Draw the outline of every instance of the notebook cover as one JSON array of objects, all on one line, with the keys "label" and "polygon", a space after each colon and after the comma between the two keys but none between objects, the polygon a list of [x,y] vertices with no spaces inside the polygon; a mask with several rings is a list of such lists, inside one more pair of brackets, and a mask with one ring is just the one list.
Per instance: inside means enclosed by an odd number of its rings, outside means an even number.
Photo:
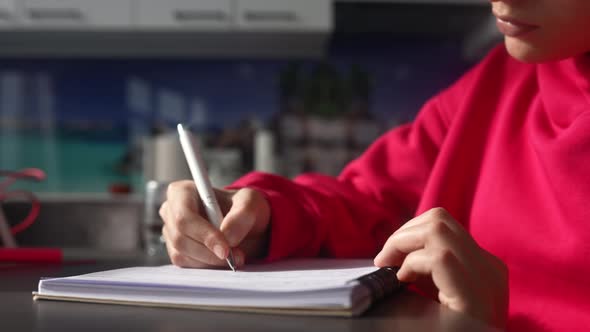
[{"label": "notebook cover", "polygon": [[153,302],[131,301],[111,300],[63,296],[45,295],[33,291],[33,300],[45,300],[62,301],[87,303],[110,304],[150,307],[172,308],[183,309],[190,309],[212,311],[241,312],[246,313],[272,314],[291,315],[305,315],[322,316],[345,317],[352,317],[359,316],[367,310],[371,306],[372,302],[371,297],[366,297],[358,301],[353,308],[329,308],[321,307],[289,308],[246,307],[244,306],[237,307],[227,306],[210,306]]}]

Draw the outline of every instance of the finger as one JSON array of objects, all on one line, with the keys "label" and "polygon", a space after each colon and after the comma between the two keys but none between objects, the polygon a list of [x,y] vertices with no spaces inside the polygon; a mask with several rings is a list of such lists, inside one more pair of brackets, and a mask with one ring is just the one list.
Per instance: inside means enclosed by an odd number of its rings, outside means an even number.
[{"label": "finger", "polygon": [[446,223],[454,232],[458,234],[465,233],[465,230],[444,208],[440,207],[436,207],[429,210],[410,220],[400,227],[396,232],[402,231],[407,228],[427,223],[434,221],[442,221]]},{"label": "finger", "polygon": [[256,221],[256,209],[255,198],[251,190],[247,189],[241,189],[232,198],[233,203],[229,211],[222,222],[221,230],[225,237],[231,247],[234,247],[240,244],[252,229]]},{"label": "finger", "polygon": [[470,297],[472,292],[471,281],[467,274],[465,268],[451,251],[447,250],[436,250],[424,249],[413,252],[407,256],[397,274],[398,280],[406,282],[411,282],[422,276],[431,276],[434,283],[439,291],[439,300],[444,304],[455,310],[463,312],[467,310]]},{"label": "finger", "polygon": [[169,185],[167,192],[167,200],[162,205],[160,209],[162,217],[167,221],[178,217],[178,215],[195,218],[200,215],[200,206],[198,203],[199,198],[192,182],[186,181],[182,181],[178,182],[174,182]]},{"label": "finger", "polygon": [[178,213],[166,223],[171,229],[175,229],[179,233],[197,242],[202,244],[217,255],[219,259],[224,259],[227,257],[229,249],[229,245],[220,231],[207,221],[199,216],[187,217]]},{"label": "finger", "polygon": [[232,203],[231,199],[227,199],[227,197],[233,197],[233,195],[239,190],[235,189],[225,189],[213,188],[216,197],[221,210],[224,215],[229,211],[232,205]]},{"label": "finger", "polygon": [[232,252],[234,257],[234,263],[235,263],[237,267],[241,267],[245,265],[246,263],[246,256],[245,252],[242,248],[238,247],[234,247],[236,248],[232,248]]},{"label": "finger", "polygon": [[[375,259],[376,266],[396,265],[400,265],[407,253],[424,247],[429,237],[446,236],[451,236],[454,232],[456,241],[460,242],[463,251],[466,253],[477,249],[477,244],[459,223],[443,208],[433,208],[409,221],[392,234],[384,246],[383,250],[379,253]],[[403,243],[401,248],[396,248],[397,238],[405,237],[407,235],[411,236]],[[466,261],[465,253],[460,256]]]},{"label": "finger", "polygon": [[192,200],[195,194],[191,194],[188,192],[197,192],[190,186],[195,186],[190,182],[185,181],[181,182],[175,182],[171,184],[168,190],[168,202],[165,213],[166,222],[165,223],[182,234],[196,241],[205,245],[208,249],[216,254],[221,259],[226,259],[229,252],[229,245],[220,231],[196,211],[196,206]]},{"label": "finger", "polygon": [[374,265],[379,267],[396,266],[400,266],[404,258],[408,254],[396,248],[395,238],[391,235],[381,250],[374,259]]},{"label": "finger", "polygon": [[172,227],[165,225],[163,228],[163,235],[165,236],[167,247],[170,248],[170,247],[183,256],[191,258],[191,259],[202,263],[209,266],[225,266],[226,264],[225,260],[220,258],[213,253],[205,246],[201,243],[195,241],[179,232]]},{"label": "finger", "polygon": [[406,255],[414,251],[424,248],[429,245],[431,246],[436,245],[440,247],[450,247],[454,252],[459,241],[456,235],[445,222],[436,219],[429,222],[418,223],[412,226],[409,226],[392,234],[385,244],[383,248],[375,259],[375,263],[379,266],[399,266],[403,261]]},{"label": "finger", "polygon": [[409,239],[405,245],[408,248],[397,248],[398,237],[403,236],[404,233],[411,231],[424,225],[432,220],[435,209],[432,209],[424,213],[423,213],[408,221],[399,228],[389,237],[381,250],[374,259],[374,264],[379,267],[390,266],[400,266],[407,254],[414,250],[417,250],[424,247],[425,243],[424,239],[413,239],[411,242]]},{"label": "finger", "polygon": [[466,235],[459,235],[452,231],[451,227],[446,223],[441,221],[431,221],[433,222],[421,224],[407,228],[403,231],[395,234],[391,236],[390,246],[387,248],[384,247],[381,259],[385,263],[390,265],[395,264],[401,264],[407,255],[415,251],[426,248],[451,251],[464,266],[470,266],[473,273],[477,273],[480,264],[478,256],[474,255],[475,250],[471,245],[470,237]]},{"label": "finger", "polygon": [[211,268],[212,266],[207,265],[182,254],[172,247],[167,247],[168,254],[172,263],[178,267],[189,268]]},{"label": "finger", "polygon": [[171,244],[169,237],[168,232],[164,226],[162,229],[162,236],[164,239],[166,246],[168,255],[170,259],[173,264],[180,267],[195,268],[202,268],[207,266],[204,263],[197,261],[183,255],[175,249]]},{"label": "finger", "polygon": [[375,265],[380,267],[389,266],[400,266],[407,255],[413,251],[424,248],[426,244],[426,237],[423,235],[425,227],[423,223],[418,225],[408,226],[393,233],[387,240],[382,249],[375,258],[374,261]]},{"label": "finger", "polygon": [[160,216],[163,222],[165,222],[168,217],[168,207],[169,203],[166,201],[164,201],[160,207],[158,213],[159,211],[159,216]]},{"label": "finger", "polygon": [[201,210],[201,205],[197,190],[195,185],[193,181],[179,181],[171,183],[168,187],[166,196],[170,206],[169,209],[172,211],[177,211],[187,209],[195,214],[199,214]]}]

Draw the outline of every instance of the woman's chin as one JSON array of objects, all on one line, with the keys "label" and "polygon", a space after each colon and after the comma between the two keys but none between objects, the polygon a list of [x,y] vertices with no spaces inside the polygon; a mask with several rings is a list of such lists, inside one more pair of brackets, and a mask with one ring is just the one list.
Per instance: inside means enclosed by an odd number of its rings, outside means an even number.
[{"label": "woman's chin", "polygon": [[[549,47],[538,46],[544,44],[539,42],[535,43],[514,38],[506,37],[505,40],[505,45],[508,52],[513,58],[525,63],[536,63],[558,61],[588,53],[588,47],[585,48],[574,43],[563,43],[559,46]],[[546,44],[553,45],[552,43],[544,43]]]},{"label": "woman's chin", "polygon": [[507,37],[505,40],[505,45],[508,52],[512,57],[522,62],[529,63],[533,63],[549,61],[554,59],[542,50],[524,42]]}]

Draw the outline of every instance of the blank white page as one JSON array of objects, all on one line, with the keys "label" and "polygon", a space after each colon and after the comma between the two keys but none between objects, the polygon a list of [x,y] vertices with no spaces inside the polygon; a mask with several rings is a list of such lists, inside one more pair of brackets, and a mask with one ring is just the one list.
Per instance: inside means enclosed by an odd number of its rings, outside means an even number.
[{"label": "blank white page", "polygon": [[248,265],[234,272],[230,270],[200,269],[187,269],[170,265],[155,267],[134,267],[100,272],[71,277],[43,280],[40,285],[40,292],[43,293],[41,284],[47,286],[80,285],[114,285],[126,287],[151,287],[176,289],[181,288],[224,290],[238,290],[242,292],[295,292],[332,289],[353,286],[350,282],[379,269],[373,265],[372,260],[344,260],[322,259],[311,259],[307,260],[291,260],[274,263],[257,265]]}]

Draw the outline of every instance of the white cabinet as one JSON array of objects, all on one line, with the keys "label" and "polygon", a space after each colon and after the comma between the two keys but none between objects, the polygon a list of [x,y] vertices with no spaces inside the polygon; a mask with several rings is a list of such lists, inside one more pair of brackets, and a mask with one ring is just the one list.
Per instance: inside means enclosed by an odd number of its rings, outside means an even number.
[{"label": "white cabinet", "polygon": [[21,11],[23,26],[27,28],[41,28],[45,30],[69,28],[73,29],[116,28],[129,28],[131,25],[132,9],[132,0],[21,0],[23,4]]},{"label": "white cabinet", "polygon": [[246,30],[266,30],[270,31],[279,30],[297,31],[316,30],[331,30],[333,25],[332,4],[332,0],[236,0],[237,16],[237,25],[239,29]]},{"label": "white cabinet", "polygon": [[136,4],[137,16],[137,23],[140,28],[189,29],[230,29],[234,23],[233,10],[234,0],[137,0]]},{"label": "white cabinet", "polygon": [[332,0],[165,0],[137,0],[137,20],[140,28],[152,27],[157,28],[196,29],[230,29],[247,31],[256,30],[286,30],[290,31],[323,30],[332,28]]},{"label": "white cabinet", "polygon": [[11,28],[16,24],[17,18],[17,13],[16,0],[0,0],[0,29],[4,29]]},{"label": "white cabinet", "polygon": [[333,28],[333,0],[0,0],[0,56],[40,55],[79,56],[150,56],[257,57],[316,57],[325,54],[326,46]]},{"label": "white cabinet", "polygon": [[[0,0],[0,26],[7,26],[48,30],[65,29],[71,30],[75,29],[116,28],[127,30],[151,31],[160,29],[167,30],[172,29],[197,31],[202,30],[280,31],[331,31],[333,24],[333,0]],[[18,15],[20,24],[16,25]]]}]

